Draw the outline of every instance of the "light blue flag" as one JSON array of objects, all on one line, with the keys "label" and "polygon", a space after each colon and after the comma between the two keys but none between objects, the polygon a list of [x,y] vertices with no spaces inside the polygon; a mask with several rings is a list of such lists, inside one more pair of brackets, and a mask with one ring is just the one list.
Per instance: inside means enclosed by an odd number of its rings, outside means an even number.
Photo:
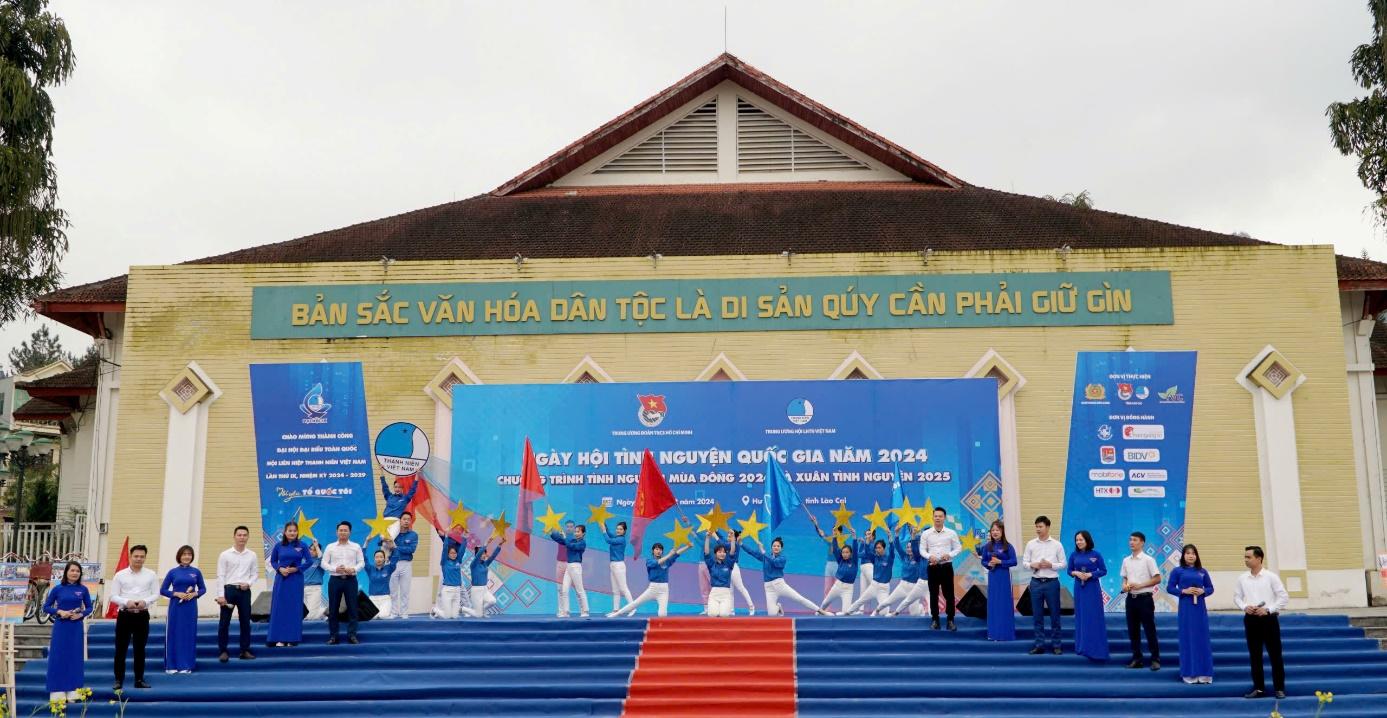
[{"label": "light blue flag", "polygon": [[891,487],[891,508],[895,517],[900,515],[894,511],[903,507],[903,490],[898,462],[894,462],[894,478]]},{"label": "light blue flag", "polygon": [[772,452],[768,452],[766,467],[764,505],[768,518],[769,527],[773,531],[788,518],[791,513],[803,503],[785,471]]}]

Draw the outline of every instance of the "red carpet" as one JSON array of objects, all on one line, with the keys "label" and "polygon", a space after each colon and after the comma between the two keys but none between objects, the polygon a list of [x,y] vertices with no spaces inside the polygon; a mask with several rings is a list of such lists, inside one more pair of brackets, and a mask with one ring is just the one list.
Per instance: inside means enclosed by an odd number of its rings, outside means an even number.
[{"label": "red carpet", "polygon": [[682,617],[651,619],[633,672],[622,715],[629,716],[794,716],[796,711],[795,645],[793,620],[783,618],[731,618]]}]

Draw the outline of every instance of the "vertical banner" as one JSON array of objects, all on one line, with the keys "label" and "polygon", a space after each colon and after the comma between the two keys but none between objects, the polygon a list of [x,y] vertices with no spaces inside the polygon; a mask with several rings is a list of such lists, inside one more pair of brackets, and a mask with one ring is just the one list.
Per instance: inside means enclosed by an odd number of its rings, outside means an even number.
[{"label": "vertical banner", "polygon": [[[1077,356],[1063,511],[1063,542],[1070,553],[1076,531],[1087,529],[1108,566],[1108,575],[1101,580],[1107,611],[1123,611],[1120,571],[1121,560],[1129,554],[1128,537],[1135,530],[1147,536],[1146,552],[1155,559],[1164,577],[1178,563],[1183,539],[1196,362],[1195,351],[1151,352],[1080,352]],[[1157,593],[1157,610],[1174,610],[1174,604],[1162,590]]]},{"label": "vertical banner", "polygon": [[298,520],[302,538],[326,544],[335,540],[335,526],[341,519],[353,522],[353,539],[360,543],[368,530],[363,520],[376,515],[362,365],[358,362],[290,364],[251,364],[250,373],[263,535],[266,548],[278,538],[286,521]]}]

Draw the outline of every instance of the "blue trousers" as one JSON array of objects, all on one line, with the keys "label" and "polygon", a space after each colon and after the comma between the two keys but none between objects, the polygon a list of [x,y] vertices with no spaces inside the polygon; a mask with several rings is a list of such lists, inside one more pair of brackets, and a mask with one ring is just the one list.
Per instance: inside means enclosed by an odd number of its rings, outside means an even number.
[{"label": "blue trousers", "polygon": [[[1059,581],[1055,579],[1032,578],[1029,587],[1034,625],[1034,642],[1036,647],[1047,648],[1060,646],[1060,628],[1061,614]],[[1052,628],[1048,635],[1044,628],[1044,619],[1047,612],[1050,616]]]}]

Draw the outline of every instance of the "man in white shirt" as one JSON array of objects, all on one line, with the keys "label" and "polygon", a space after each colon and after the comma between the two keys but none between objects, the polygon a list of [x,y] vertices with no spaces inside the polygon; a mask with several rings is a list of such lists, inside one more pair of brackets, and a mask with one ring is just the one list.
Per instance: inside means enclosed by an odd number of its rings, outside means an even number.
[{"label": "man in white shirt", "polygon": [[[1034,625],[1034,646],[1029,653],[1039,654],[1051,651],[1057,655],[1062,653],[1060,642],[1060,588],[1058,580],[1058,571],[1067,564],[1062,543],[1050,536],[1051,521],[1043,515],[1036,518],[1034,524],[1037,537],[1026,544],[1022,560],[1023,564],[1033,572],[1029,587]],[[1044,628],[1044,617],[1048,611],[1051,618],[1051,631],[1047,634]]]},{"label": "man in white shirt", "polygon": [[119,608],[115,629],[114,690],[122,690],[127,652],[132,639],[134,644],[134,671],[136,688],[150,688],[149,684],[144,681],[145,652],[149,631],[149,607],[159,599],[159,580],[155,571],[143,569],[148,549],[143,545],[135,545],[129,551],[129,567],[118,571],[112,579],[110,602]]},{"label": "man in white shirt", "polygon": [[1245,550],[1244,561],[1249,570],[1238,578],[1234,593],[1234,603],[1244,614],[1244,627],[1250,662],[1253,686],[1245,698],[1260,698],[1266,696],[1262,655],[1264,647],[1272,665],[1273,686],[1277,700],[1285,698],[1285,674],[1281,646],[1279,615],[1288,605],[1289,595],[1278,575],[1263,568],[1264,552],[1260,546],[1248,546]]},{"label": "man in white shirt", "polygon": [[1161,575],[1153,558],[1145,552],[1146,537],[1141,531],[1133,531],[1129,537],[1130,556],[1124,558],[1121,566],[1122,592],[1126,594],[1125,604],[1126,620],[1133,659],[1127,667],[1133,669],[1143,668],[1141,637],[1143,629],[1150,654],[1150,669],[1157,672],[1160,667],[1160,655],[1154,615],[1154,592],[1161,579]]},{"label": "man in white shirt", "polygon": [[944,508],[936,507],[933,512],[933,526],[921,533],[918,539],[917,554],[926,558],[928,562],[927,573],[932,629],[939,629],[939,595],[942,590],[945,598],[948,630],[955,631],[955,596],[953,560],[962,550],[962,545],[957,533],[943,525],[948,514]]},{"label": "man in white shirt", "polygon": [[229,632],[231,617],[234,610],[239,620],[240,633],[239,638],[240,658],[244,660],[255,659],[250,651],[251,629],[251,586],[256,577],[257,567],[257,556],[247,548],[249,529],[243,525],[233,529],[233,547],[220,553],[217,564],[217,578],[222,588],[222,595],[216,597],[216,601],[220,608],[218,631],[219,661],[224,663],[229,660]]},{"label": "man in white shirt", "polygon": [[361,546],[350,540],[352,525],[346,520],[338,524],[336,531],[338,540],[325,548],[321,561],[322,570],[330,575],[329,584],[328,618],[330,637],[327,643],[333,645],[339,644],[339,611],[344,596],[348,615],[348,642],[352,644],[360,643],[357,636],[358,616],[358,585],[357,573],[366,566]]}]

